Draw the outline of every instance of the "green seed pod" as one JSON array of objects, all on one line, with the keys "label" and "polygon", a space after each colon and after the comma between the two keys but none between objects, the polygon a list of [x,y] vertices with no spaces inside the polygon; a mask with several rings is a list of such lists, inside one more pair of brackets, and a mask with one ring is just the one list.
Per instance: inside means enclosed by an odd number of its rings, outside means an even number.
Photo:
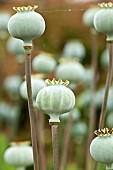
[{"label": "green seed pod", "polygon": [[[38,77],[38,75],[36,76],[37,75],[32,75],[31,78],[31,83],[32,91],[32,95],[33,99],[35,99],[37,94],[42,88],[46,87],[46,84],[44,80]],[[27,90],[26,81],[23,81],[20,86],[20,94],[24,99],[28,99]]]},{"label": "green seed pod", "polygon": [[37,7],[37,6],[32,7],[30,6],[26,7],[22,6],[24,7],[16,7],[18,8],[14,7],[13,9],[17,11],[17,13],[13,15],[10,19],[8,23],[8,29],[10,34],[15,38],[20,39],[24,41],[24,45],[28,46],[32,46],[32,40],[42,35],[45,29],[45,22],[42,16],[38,13],[34,11]]},{"label": "green seed pod", "polygon": [[72,127],[72,131],[71,129],[72,136],[77,136],[75,137],[80,136],[86,136],[88,131],[88,128],[85,122],[79,122],[75,123]]},{"label": "green seed pod", "polygon": [[94,17],[94,23],[95,29],[99,32],[105,33],[107,35],[107,39],[105,40],[109,41],[113,41],[113,17],[112,19],[113,13],[113,5],[110,1],[110,3],[103,3],[98,5],[103,8],[97,12]]},{"label": "green seed pod", "polygon": [[70,83],[79,83],[83,81],[85,73],[85,68],[82,66],[83,65],[77,62],[69,61],[67,59],[67,62],[62,63],[57,66],[56,71],[56,77],[61,79],[66,80],[66,79],[70,81]]},{"label": "green seed pod", "polygon": [[42,52],[34,58],[32,62],[32,66],[34,70],[40,73],[47,74],[53,71],[54,70],[56,66],[56,62],[54,58],[53,59],[53,55],[49,53]]},{"label": "green seed pod", "polygon": [[16,57],[17,62],[22,63],[23,63],[24,59],[23,55],[24,55],[23,41],[22,40],[11,37],[10,37],[7,42],[6,47],[9,53],[11,53],[15,55]]},{"label": "green seed pod", "polygon": [[23,55],[24,53],[23,45],[23,41],[20,40],[12,37],[10,37],[7,42],[7,50],[11,53],[13,53],[15,55]]},{"label": "green seed pod", "polygon": [[102,53],[100,57],[100,63],[102,67],[103,68],[107,69],[109,64],[109,52],[107,47]]},{"label": "green seed pod", "polygon": [[6,39],[8,36],[8,32],[7,28],[8,22],[10,18],[10,14],[6,12],[1,12],[0,15],[0,38],[2,39]]},{"label": "green seed pod", "polygon": [[99,10],[99,8],[94,6],[95,7],[92,7],[86,10],[83,15],[83,23],[87,26],[91,28],[94,28],[94,25],[93,20],[95,15]]},{"label": "green seed pod", "polygon": [[62,121],[66,122],[70,116],[70,113],[74,122],[75,121],[76,121],[80,119],[81,118],[81,114],[79,110],[76,108],[74,108],[74,109],[67,113],[61,115],[60,117],[61,121]]},{"label": "green seed pod", "polygon": [[74,40],[70,40],[72,41],[67,42],[64,47],[63,50],[63,57],[66,58],[73,58],[77,59],[81,61],[84,57],[86,53],[86,51],[84,46],[80,41]]},{"label": "green seed pod", "polygon": [[86,86],[90,86],[93,78],[93,70],[90,68],[86,68],[84,79],[84,81],[83,81]]},{"label": "green seed pod", "polygon": [[21,167],[27,167],[33,164],[33,154],[32,147],[30,146],[27,145],[29,144],[25,144],[28,142],[19,142],[17,143],[13,143],[13,146],[10,147],[5,151],[4,156],[5,161],[9,164],[13,166],[18,168]]},{"label": "green seed pod", "polygon": [[54,79],[51,81],[47,79],[46,82],[51,85],[47,87],[46,87],[39,91],[36,98],[36,103],[39,110],[44,113],[49,115],[50,117],[49,123],[50,122],[60,122],[59,117],[61,114],[66,113],[72,110],[75,104],[75,98],[74,93],[68,88],[64,86],[67,86],[69,82],[67,81],[63,82],[62,80],[55,81],[57,80]]},{"label": "green seed pod", "polygon": [[103,128],[105,129],[100,129],[95,131],[95,133],[97,136],[97,137],[93,139],[90,145],[90,153],[93,159],[99,162],[109,164],[113,163],[113,129]]},{"label": "green seed pod", "polygon": [[5,78],[4,83],[4,89],[8,92],[10,97],[13,99],[17,100],[19,97],[19,87],[22,81],[21,77],[16,75],[12,76],[9,76]]},{"label": "green seed pod", "polygon": [[7,31],[7,25],[10,18],[10,14],[6,12],[2,12],[1,14],[0,12],[0,31]]}]

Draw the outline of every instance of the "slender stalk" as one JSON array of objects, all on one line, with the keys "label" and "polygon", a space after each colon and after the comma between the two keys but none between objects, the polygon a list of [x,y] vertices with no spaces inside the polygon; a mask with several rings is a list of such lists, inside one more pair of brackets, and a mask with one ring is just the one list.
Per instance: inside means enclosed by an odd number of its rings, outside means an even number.
[{"label": "slender stalk", "polygon": [[38,164],[39,166],[38,157],[38,152],[37,145],[36,132],[35,121],[35,117],[32,98],[31,82],[31,46],[24,46],[25,52],[25,67],[26,79],[27,87],[28,99],[28,103],[29,115],[30,119],[31,135],[32,145],[33,149],[34,165],[34,170],[38,170],[39,169]]},{"label": "slender stalk", "polygon": [[70,132],[73,121],[72,120],[72,115],[70,112],[70,116],[67,122],[65,129],[64,135],[62,149],[63,147],[62,152],[60,163],[60,170],[65,170],[67,160],[69,147],[70,137]]},{"label": "slender stalk", "polygon": [[41,114],[36,107],[35,110],[36,122],[35,120],[36,125],[37,139],[38,146],[39,156],[39,165],[41,170],[46,170],[45,158],[45,154],[44,145],[42,139],[43,135],[42,137],[43,132],[42,134],[43,131],[41,119]]},{"label": "slender stalk", "polygon": [[89,127],[89,134],[87,144],[86,159],[86,164],[85,167],[86,165],[85,169],[87,170],[90,170],[90,165],[91,157],[89,151],[89,147],[92,140],[94,136],[94,130],[96,122],[96,112],[95,97],[96,90],[97,78],[97,56],[98,58],[97,49],[97,34],[95,30],[95,33],[92,33],[92,59],[91,64],[92,68],[91,66],[93,73],[93,78],[91,84],[91,99],[90,112]]},{"label": "slender stalk", "polygon": [[99,123],[99,128],[104,128],[105,119],[106,115],[107,102],[108,98],[109,90],[111,84],[113,73],[113,43],[111,42],[109,42],[109,63],[107,76],[105,88],[104,98],[103,101],[101,111]]},{"label": "slender stalk", "polygon": [[54,170],[59,170],[59,153],[58,138],[58,124],[60,123],[56,122],[50,122],[52,135],[52,144],[53,152],[53,156]]}]

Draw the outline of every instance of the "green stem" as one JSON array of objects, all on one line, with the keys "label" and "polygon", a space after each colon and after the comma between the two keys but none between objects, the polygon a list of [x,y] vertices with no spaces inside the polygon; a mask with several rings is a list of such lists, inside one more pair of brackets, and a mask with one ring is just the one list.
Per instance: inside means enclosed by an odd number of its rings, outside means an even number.
[{"label": "green stem", "polygon": [[93,78],[91,84],[91,100],[90,111],[91,115],[90,113],[89,126],[89,134],[87,144],[86,159],[86,164],[85,167],[86,165],[85,169],[87,170],[90,170],[90,166],[91,158],[89,151],[89,147],[92,140],[94,136],[94,132],[96,120],[96,113],[95,115],[96,111],[95,98],[96,89],[97,79],[97,56],[98,58],[97,51],[97,33],[93,31],[92,34],[92,62],[91,66],[92,64],[93,74]]},{"label": "green stem", "polygon": [[65,170],[66,165],[67,161],[69,146],[70,136],[70,132],[73,120],[72,122],[72,115],[70,112],[70,116],[67,122],[65,129],[64,135],[62,149],[63,147],[62,152],[60,164],[60,170]]},{"label": "green stem", "polygon": [[56,122],[50,122],[52,135],[52,141],[53,155],[54,169],[55,170],[59,170],[59,153],[58,138],[58,124],[60,123]]},{"label": "green stem", "polygon": [[109,91],[109,87],[110,89],[113,73],[113,43],[111,42],[109,42],[109,64],[107,77],[106,82],[105,88],[105,92],[103,101],[101,111],[99,123],[99,128],[104,128],[105,119],[106,115],[107,103]]},{"label": "green stem", "polygon": [[28,101],[28,105],[29,113],[30,121],[31,133],[31,137],[33,150],[34,166],[34,170],[38,170],[39,169],[38,165],[39,167],[38,154],[37,144],[36,133],[35,120],[35,116],[34,111],[32,97],[31,82],[31,48],[32,50],[31,46],[24,46],[25,52],[25,65],[26,81],[27,85]]}]

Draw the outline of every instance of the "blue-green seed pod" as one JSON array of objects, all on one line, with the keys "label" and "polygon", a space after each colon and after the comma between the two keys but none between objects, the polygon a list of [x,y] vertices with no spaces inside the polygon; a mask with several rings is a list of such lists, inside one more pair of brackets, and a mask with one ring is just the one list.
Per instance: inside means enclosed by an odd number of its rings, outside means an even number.
[{"label": "blue-green seed pod", "polygon": [[57,66],[56,71],[56,77],[64,80],[69,80],[71,84],[72,83],[77,83],[75,84],[82,82],[84,78],[85,72],[85,68],[78,62],[73,62],[72,60],[68,62],[68,59],[67,62],[62,63]]},{"label": "blue-green seed pod", "polygon": [[86,123],[81,121],[77,121],[79,122],[76,122],[72,125],[71,132],[72,137],[76,139],[76,143],[79,144],[81,144],[86,136],[87,136],[88,132],[88,127]]},{"label": "blue-green seed pod", "polygon": [[40,73],[47,74],[52,72],[52,70],[53,72],[56,66],[56,60],[54,59],[52,54],[45,52],[41,52],[39,55],[35,56],[35,57],[32,62],[32,66],[35,72],[36,71]]},{"label": "blue-green seed pod", "polygon": [[[37,94],[42,88],[46,87],[46,85],[45,81],[41,78],[38,77],[38,75],[32,75],[31,78],[31,83],[32,91],[32,95],[33,99],[35,99]],[[24,99],[28,99],[27,91],[26,80],[22,82],[20,86],[20,94]]]},{"label": "blue-green seed pod", "polygon": [[62,121],[66,122],[69,118],[71,114],[73,121],[76,121],[80,119],[81,118],[81,114],[79,110],[76,108],[74,108],[74,109],[67,113],[61,115],[60,117],[61,121]]},{"label": "blue-green seed pod", "polygon": [[50,122],[60,122],[59,117],[61,114],[66,113],[70,111],[74,108],[75,102],[75,98],[74,94],[70,89],[65,86],[67,86],[69,82],[67,81],[63,82],[62,80],[55,81],[57,80],[54,79],[51,81],[47,79],[46,82],[51,85],[49,86],[48,86],[39,91],[36,98],[36,103],[39,110],[44,113],[49,115],[50,117],[49,123]]},{"label": "blue-green seed pod", "polygon": [[80,41],[76,40],[70,40],[70,41],[66,43],[63,49],[63,54],[62,54],[64,58],[74,58],[80,60],[80,61],[85,57],[86,51],[84,46]]},{"label": "blue-green seed pod", "polygon": [[42,35],[45,29],[45,22],[42,16],[38,13],[34,11],[37,7],[37,6],[32,7],[30,6],[26,7],[16,7],[18,8],[14,7],[13,9],[17,11],[17,13],[13,15],[10,19],[8,23],[8,29],[10,34],[15,38],[20,39],[24,41],[24,45],[28,46],[32,46],[32,40],[36,38],[37,38]]},{"label": "blue-green seed pod", "polygon": [[0,39],[6,40],[8,36],[8,29],[7,28],[8,22],[11,16],[10,15],[8,12],[0,12]]},{"label": "blue-green seed pod", "polygon": [[113,129],[103,128],[105,129],[100,129],[95,131],[95,133],[97,136],[97,137],[93,139],[90,145],[90,153],[93,159],[99,162],[108,164],[112,164],[113,162]]},{"label": "blue-green seed pod", "polygon": [[113,5],[110,1],[110,3],[103,3],[98,5],[103,9],[101,9],[95,14],[94,19],[94,25],[95,29],[99,32],[105,33],[107,37],[107,39],[105,40],[109,41],[113,41],[113,16],[112,18],[113,14]]},{"label": "blue-green seed pod", "polygon": [[4,89],[8,92],[10,97],[13,99],[17,100],[19,97],[19,87],[22,81],[21,77],[17,75],[12,75],[14,76],[9,76],[5,78],[4,83]]},{"label": "blue-green seed pod", "polygon": [[6,47],[9,53],[11,53],[15,55],[16,57],[17,62],[19,63],[23,63],[24,61],[24,56],[23,58],[24,52],[24,50],[23,45],[24,45],[22,40],[11,37],[10,37],[7,42]]},{"label": "blue-green seed pod", "polygon": [[0,15],[0,31],[7,31],[7,28],[8,22],[10,18],[11,17],[9,13],[5,12],[1,12]]},{"label": "blue-green seed pod", "polygon": [[23,41],[12,37],[10,37],[7,42],[7,46],[6,46],[8,51],[13,54],[16,55],[23,55],[24,53],[23,45]]},{"label": "blue-green seed pod", "polygon": [[100,57],[100,63],[102,67],[103,68],[107,69],[109,64],[109,52],[107,47],[102,53]]},{"label": "blue-green seed pod", "polygon": [[33,154],[32,147],[27,144],[29,142],[16,142],[18,143],[13,143],[13,146],[10,147],[5,151],[4,156],[5,161],[10,165],[11,165],[18,168],[21,167],[25,167],[23,168],[33,165]]},{"label": "blue-green seed pod", "polygon": [[93,22],[95,14],[99,11],[99,7],[94,7],[96,6],[92,7],[86,10],[83,15],[83,23],[87,26],[91,28],[94,28],[94,23]]}]

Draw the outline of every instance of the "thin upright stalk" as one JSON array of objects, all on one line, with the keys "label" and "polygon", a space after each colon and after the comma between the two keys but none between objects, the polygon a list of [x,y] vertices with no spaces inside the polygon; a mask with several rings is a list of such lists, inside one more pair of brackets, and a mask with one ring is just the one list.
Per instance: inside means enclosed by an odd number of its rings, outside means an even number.
[{"label": "thin upright stalk", "polygon": [[52,142],[53,156],[54,170],[59,170],[59,153],[58,138],[58,124],[60,123],[54,122],[50,122],[52,135]]},{"label": "thin upright stalk", "polygon": [[97,34],[95,30],[95,33],[90,34],[92,35],[92,50],[91,67],[93,72],[93,76],[91,84],[91,100],[90,111],[89,126],[89,134],[87,144],[86,159],[86,165],[85,169],[88,170],[90,170],[90,165],[91,157],[89,151],[89,147],[92,140],[94,136],[94,130],[96,122],[96,112],[95,97],[96,90],[97,78],[97,56],[98,58],[97,49]]},{"label": "thin upright stalk", "polygon": [[42,124],[41,120],[42,122],[41,117],[41,113],[37,110],[39,109],[35,108],[35,112],[36,122],[35,120],[36,125],[37,139],[38,148],[39,154],[39,164],[40,170],[46,170],[45,157],[45,153],[43,141],[43,135],[42,137],[43,131]]},{"label": "thin upright stalk", "polygon": [[72,125],[73,120],[72,119],[72,115],[70,112],[70,117],[69,117],[65,128],[63,142],[62,149],[62,153],[60,161],[60,170],[65,170],[66,166],[67,159],[69,148],[70,136],[70,132]]},{"label": "thin upright stalk", "polygon": [[99,124],[99,128],[104,128],[105,119],[106,115],[107,101],[108,100],[109,88],[110,88],[113,74],[113,43],[111,42],[109,42],[109,63],[107,76],[105,88],[104,98],[102,104],[101,112],[100,115]]},{"label": "thin upright stalk", "polygon": [[25,65],[26,81],[27,87],[28,101],[28,105],[29,113],[30,121],[31,133],[31,137],[33,150],[34,166],[34,170],[38,170],[39,168],[38,153],[37,145],[36,132],[35,121],[35,117],[32,98],[31,82],[31,46],[24,46],[25,52]]}]

